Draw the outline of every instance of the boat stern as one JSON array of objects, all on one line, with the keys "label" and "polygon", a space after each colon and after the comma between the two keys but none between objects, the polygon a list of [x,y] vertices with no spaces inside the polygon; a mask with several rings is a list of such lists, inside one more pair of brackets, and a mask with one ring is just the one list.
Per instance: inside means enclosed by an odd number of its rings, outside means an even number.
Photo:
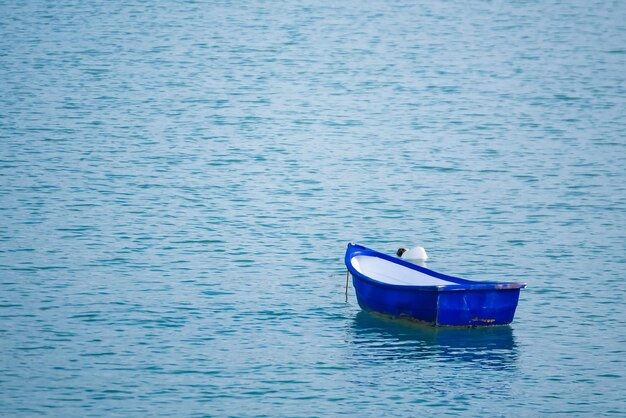
[{"label": "boat stern", "polygon": [[442,326],[486,326],[510,324],[513,320],[519,298],[520,288],[512,289],[453,291],[439,293],[436,324]]}]

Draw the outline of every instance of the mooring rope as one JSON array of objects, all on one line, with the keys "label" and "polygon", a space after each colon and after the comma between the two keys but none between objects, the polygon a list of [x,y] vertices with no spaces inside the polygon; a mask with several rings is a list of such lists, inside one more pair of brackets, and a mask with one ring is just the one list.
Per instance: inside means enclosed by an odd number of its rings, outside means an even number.
[{"label": "mooring rope", "polygon": [[349,278],[350,274],[349,270],[347,270],[346,279],[345,296],[345,301],[347,304],[348,300],[348,296]]}]

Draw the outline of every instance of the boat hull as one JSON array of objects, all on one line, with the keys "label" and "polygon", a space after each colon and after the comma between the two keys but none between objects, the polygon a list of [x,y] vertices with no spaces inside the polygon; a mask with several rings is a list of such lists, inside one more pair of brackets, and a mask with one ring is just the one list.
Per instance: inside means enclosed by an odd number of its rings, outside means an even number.
[{"label": "boat hull", "polygon": [[519,298],[520,289],[502,290],[465,290],[445,292],[392,289],[377,286],[361,279],[357,276],[353,276],[353,283],[359,305],[362,309],[392,316],[408,318],[439,326],[486,326],[510,324],[513,320]]},{"label": "boat hull", "polygon": [[[396,317],[403,317],[439,326],[464,326],[468,327],[504,325],[513,321],[521,289],[526,284],[473,282],[462,279],[450,286],[402,286],[383,283],[354,268],[350,254],[346,253],[346,264],[351,274],[358,302],[362,309]],[[416,267],[422,272],[433,272],[424,268]],[[379,254],[367,248],[369,254]],[[410,268],[407,262],[397,261]],[[363,254],[362,250],[356,254]],[[438,277],[450,277],[439,275]]]}]

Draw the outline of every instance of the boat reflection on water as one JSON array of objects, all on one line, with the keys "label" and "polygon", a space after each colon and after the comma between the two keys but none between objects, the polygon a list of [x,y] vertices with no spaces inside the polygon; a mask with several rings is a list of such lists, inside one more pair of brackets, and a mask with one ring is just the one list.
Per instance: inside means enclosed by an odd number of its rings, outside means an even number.
[{"label": "boat reflection on water", "polygon": [[407,320],[392,318],[361,310],[356,316],[349,337],[358,357],[364,356],[373,361],[432,360],[440,362],[467,362],[483,368],[496,369],[507,369],[516,366],[518,354],[512,328],[508,326],[469,328],[455,328],[435,327]]}]

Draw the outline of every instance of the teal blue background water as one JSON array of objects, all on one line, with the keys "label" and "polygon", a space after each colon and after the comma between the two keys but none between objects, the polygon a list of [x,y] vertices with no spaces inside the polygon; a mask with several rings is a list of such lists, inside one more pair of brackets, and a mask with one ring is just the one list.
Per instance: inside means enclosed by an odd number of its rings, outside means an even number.
[{"label": "teal blue background water", "polygon": [[[191,1],[0,1],[0,416],[455,416],[579,416],[626,415],[626,356],[626,4],[622,1],[357,2]],[[352,288],[345,304],[343,253],[351,240],[391,254],[401,245],[425,245],[431,257],[429,267],[466,278],[527,281],[511,328],[438,330],[371,316],[359,310]]]}]

